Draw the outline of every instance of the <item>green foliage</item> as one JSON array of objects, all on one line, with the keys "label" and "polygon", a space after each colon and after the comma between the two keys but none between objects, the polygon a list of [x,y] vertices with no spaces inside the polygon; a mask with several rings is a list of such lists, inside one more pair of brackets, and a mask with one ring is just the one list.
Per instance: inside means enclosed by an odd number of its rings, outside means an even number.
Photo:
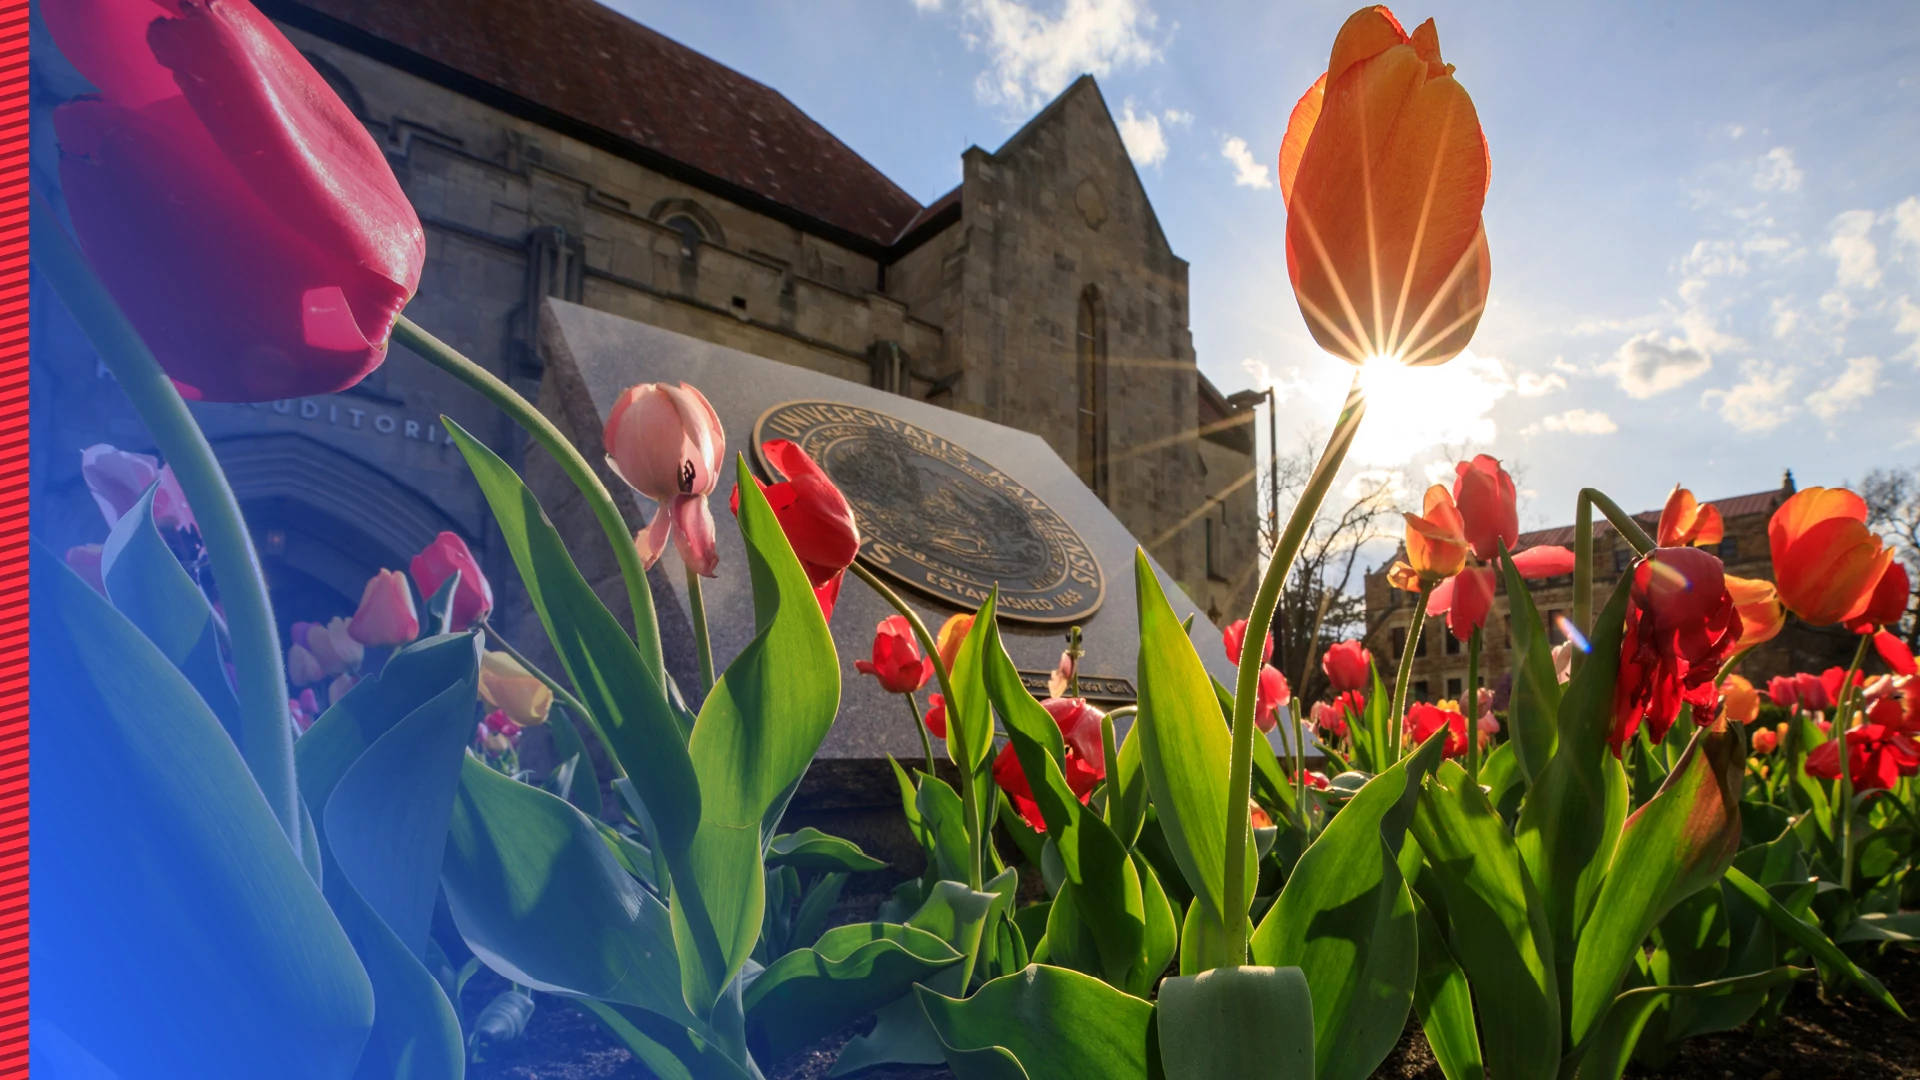
[{"label": "green foliage", "polygon": [[988,983],[963,1000],[922,987],[915,992],[944,1049],[947,1062],[961,1080],[1145,1080],[1149,1076],[1150,1038],[1154,1006],[1094,978],[1062,968],[1035,965]]},{"label": "green foliage", "polygon": [[1298,967],[1221,967],[1197,975],[1169,978],[1161,986],[1154,1018],[1164,1076],[1202,1080],[1236,1080],[1256,1076],[1301,1077],[1336,1075],[1325,1071],[1316,1072],[1316,1016],[1307,981]]}]

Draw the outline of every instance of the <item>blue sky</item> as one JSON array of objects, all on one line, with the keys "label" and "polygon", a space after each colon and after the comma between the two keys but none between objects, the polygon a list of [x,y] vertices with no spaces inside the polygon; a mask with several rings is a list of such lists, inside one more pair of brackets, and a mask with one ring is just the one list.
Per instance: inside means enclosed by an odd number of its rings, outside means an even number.
[{"label": "blue sky", "polygon": [[[1631,507],[1656,507],[1675,481],[1708,498],[1771,487],[1790,466],[1803,486],[1855,480],[1872,466],[1920,462],[1920,4],[1897,2],[1836,4],[1441,3],[1396,9],[1406,26],[1435,17],[1443,52],[1476,102],[1494,162],[1486,216],[1494,263],[1491,303],[1470,352],[1443,368],[1411,373],[1381,390],[1348,472],[1396,476],[1412,502],[1455,450],[1490,450],[1520,475],[1526,525],[1568,521],[1576,487],[1592,483]],[[1202,369],[1226,391],[1272,379],[1282,389],[1282,442],[1326,426],[1349,374],[1312,345],[1286,282],[1283,208],[1272,165],[1291,105],[1324,67],[1331,40],[1352,2],[1174,4],[1165,0],[839,0],[698,5],[654,0],[608,0],[615,8],[780,90],[924,203],[958,182],[960,152],[973,143],[993,149],[1082,70],[1096,74],[1175,250],[1191,262],[1191,324]]]}]

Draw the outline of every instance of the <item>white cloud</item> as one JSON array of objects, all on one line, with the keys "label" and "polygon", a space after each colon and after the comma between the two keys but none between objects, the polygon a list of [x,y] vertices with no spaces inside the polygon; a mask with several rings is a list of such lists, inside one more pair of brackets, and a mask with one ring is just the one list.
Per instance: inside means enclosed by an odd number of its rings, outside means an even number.
[{"label": "white cloud", "polygon": [[1567,374],[1578,374],[1581,370],[1579,366],[1561,356],[1556,356],[1550,365],[1555,371]]},{"label": "white cloud", "polygon": [[1913,335],[1914,341],[1899,355],[1912,357],[1916,367],[1920,367],[1920,306],[1912,302],[1908,296],[1902,295],[1896,299],[1895,306],[1897,317],[1893,330],[1898,334]]},{"label": "white cloud", "polygon": [[1779,263],[1785,263],[1797,260],[1806,254],[1806,250],[1784,236],[1760,233],[1749,236],[1741,242],[1741,250],[1743,254]]},{"label": "white cloud", "polygon": [[1650,331],[1624,342],[1611,359],[1596,366],[1596,372],[1613,375],[1623,391],[1635,398],[1646,399],[1671,390],[1707,373],[1711,367],[1711,358],[1705,351],[1683,339],[1664,337],[1659,331]]},{"label": "white cloud", "polygon": [[1162,118],[1169,126],[1182,127],[1190,127],[1193,121],[1193,114],[1189,111],[1171,108],[1166,110],[1161,114]]},{"label": "white cloud", "polygon": [[1423,471],[1429,485],[1442,485],[1451,487],[1458,475],[1456,465],[1453,461],[1436,459],[1426,463]]},{"label": "white cloud", "polygon": [[1412,502],[1412,496],[1405,473],[1398,468],[1374,468],[1360,470],[1354,473],[1343,487],[1343,497],[1352,500],[1375,494],[1386,502],[1398,505]]},{"label": "white cloud", "polygon": [[[1104,77],[1115,69],[1144,66],[1162,58],[1162,44],[1154,38],[1157,21],[1146,0],[1065,0],[1056,11],[1044,12],[1021,0],[958,0],[966,45],[987,54],[988,66],[976,79],[975,93],[983,102],[1030,111],[1057,94],[1082,72]],[[937,0],[914,0],[923,11],[939,6]]]},{"label": "white cloud", "polygon": [[1520,397],[1536,397],[1543,396],[1556,390],[1565,389],[1568,381],[1561,375],[1556,373],[1541,375],[1530,372],[1520,372],[1516,378],[1516,391]]},{"label": "white cloud", "polygon": [[1912,249],[1916,256],[1920,256],[1920,196],[1909,196],[1900,202],[1893,211],[1895,222],[1895,236],[1903,244]]},{"label": "white cloud", "polygon": [[1878,384],[1879,360],[1871,355],[1847,359],[1845,370],[1822,388],[1808,395],[1806,401],[1807,407],[1824,421],[1831,423],[1841,414],[1856,407],[1874,392]]},{"label": "white cloud", "polygon": [[1521,431],[1522,436],[1531,436],[1546,432],[1582,435],[1600,435],[1615,433],[1619,427],[1606,412],[1576,408],[1561,413],[1544,416]]},{"label": "white cloud", "polygon": [[1768,432],[1782,424],[1796,411],[1787,398],[1796,374],[1791,367],[1781,369],[1762,363],[1753,362],[1743,366],[1744,380],[1727,389],[1709,389],[1701,395],[1702,404],[1712,406],[1716,401],[1719,414],[1730,426],[1745,432]]},{"label": "white cloud", "polygon": [[942,0],[912,0],[914,7],[920,11],[925,12],[936,11],[940,9],[942,4]]},{"label": "white cloud", "polygon": [[1133,101],[1129,98],[1124,104],[1116,123],[1131,160],[1138,166],[1155,166],[1165,159],[1168,148],[1159,116],[1150,111],[1142,113],[1137,112]]},{"label": "white cloud", "polygon": [[[1726,132],[1727,136],[1731,139],[1737,140],[1743,136],[1746,130],[1745,126],[1737,123],[1727,125]],[[933,0],[936,4],[939,0]]]},{"label": "white cloud", "polygon": [[1771,332],[1775,339],[1783,340],[1792,334],[1798,325],[1800,316],[1790,299],[1783,297],[1776,297],[1770,301],[1769,309],[1772,320]]},{"label": "white cloud", "polygon": [[1235,167],[1234,183],[1238,186],[1260,189],[1272,188],[1274,183],[1273,173],[1264,163],[1256,160],[1251,154],[1246,140],[1237,136],[1231,136],[1224,139],[1221,155]]},{"label": "white cloud", "polygon": [[1682,262],[1682,272],[1696,278],[1704,278],[1745,275],[1749,268],[1747,262],[1740,257],[1735,246],[1731,241],[1702,239],[1697,242]]},{"label": "white cloud", "polygon": [[1879,285],[1881,277],[1877,259],[1877,247],[1869,235],[1875,215],[1869,210],[1850,210],[1837,215],[1831,224],[1826,251],[1837,262],[1836,283],[1843,288],[1873,289]]},{"label": "white cloud", "polygon": [[1776,145],[1758,160],[1752,182],[1755,189],[1772,192],[1793,192],[1799,190],[1804,179],[1804,172],[1796,165],[1790,148]]}]

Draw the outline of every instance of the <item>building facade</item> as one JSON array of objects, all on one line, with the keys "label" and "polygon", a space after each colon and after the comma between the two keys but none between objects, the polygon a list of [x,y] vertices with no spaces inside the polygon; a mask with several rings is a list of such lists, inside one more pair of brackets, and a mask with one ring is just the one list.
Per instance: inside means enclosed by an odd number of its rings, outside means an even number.
[{"label": "building facade", "polygon": [[[1409,700],[1459,699],[1468,680],[1468,651],[1438,619],[1426,620],[1419,636],[1408,641],[1416,594],[1392,588],[1386,581],[1390,560],[1366,576],[1365,587],[1369,648],[1384,673],[1391,673],[1407,650],[1412,649]],[[1774,510],[1796,490],[1790,471],[1779,488],[1709,501],[1722,515],[1726,535],[1713,550],[1729,573],[1743,578],[1773,579],[1767,527]],[[1740,668],[1751,679],[1809,669],[1816,671],[1847,662],[1856,638],[1836,628],[1813,628],[1791,617],[1781,635],[1751,651]],[[1483,636],[1480,683],[1494,689],[1500,708],[1511,680],[1512,636],[1507,593],[1497,591]],[[1634,551],[1603,518],[1594,523],[1594,593],[1596,611],[1634,562]],[[1531,597],[1555,645],[1565,641],[1573,607],[1572,577],[1568,575],[1531,583]],[[1572,525],[1521,534],[1515,550],[1541,545],[1573,546],[1574,530]],[[1659,510],[1634,515],[1651,535],[1658,524]]]},{"label": "building facade", "polygon": [[[1188,323],[1188,265],[1171,250],[1094,80],[1083,76],[997,150],[968,149],[959,186],[924,207],[775,91],[590,0],[259,0],[381,144],[427,229],[428,259],[410,317],[534,398],[541,391],[540,301],[560,297],[745,351],[951,407],[1042,435],[1216,622],[1249,605],[1257,532],[1252,411],[1233,409],[1197,370]],[[251,406],[196,405],[261,540],[284,621],[348,612],[373,568],[399,565],[441,528],[469,537],[496,581],[513,579],[478,494],[436,420],[445,412],[517,464],[523,441],[503,416],[400,348],[361,386],[327,397]],[[77,468],[79,449],[98,440],[144,449],[140,428],[101,370],[43,370],[36,360],[36,462],[54,543],[98,540]],[[46,340],[84,345],[60,312],[45,309]],[[85,89],[39,75],[43,107]]]}]

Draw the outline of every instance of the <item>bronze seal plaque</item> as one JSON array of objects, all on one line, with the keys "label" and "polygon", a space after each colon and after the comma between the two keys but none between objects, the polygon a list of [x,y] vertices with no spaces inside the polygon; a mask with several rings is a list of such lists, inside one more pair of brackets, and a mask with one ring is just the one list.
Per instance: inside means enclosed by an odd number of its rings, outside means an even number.
[{"label": "bronze seal plaque", "polygon": [[1088,545],[1058,513],[1019,482],[949,439],[885,413],[838,402],[805,399],[774,406],[756,422],[755,450],[770,439],[790,439],[816,460],[852,504],[863,541],[860,558],[872,568],[960,609],[977,610],[997,583],[1000,609],[1002,617],[1036,623],[1069,623],[1084,620],[1099,608],[1104,596],[1104,573]]}]

